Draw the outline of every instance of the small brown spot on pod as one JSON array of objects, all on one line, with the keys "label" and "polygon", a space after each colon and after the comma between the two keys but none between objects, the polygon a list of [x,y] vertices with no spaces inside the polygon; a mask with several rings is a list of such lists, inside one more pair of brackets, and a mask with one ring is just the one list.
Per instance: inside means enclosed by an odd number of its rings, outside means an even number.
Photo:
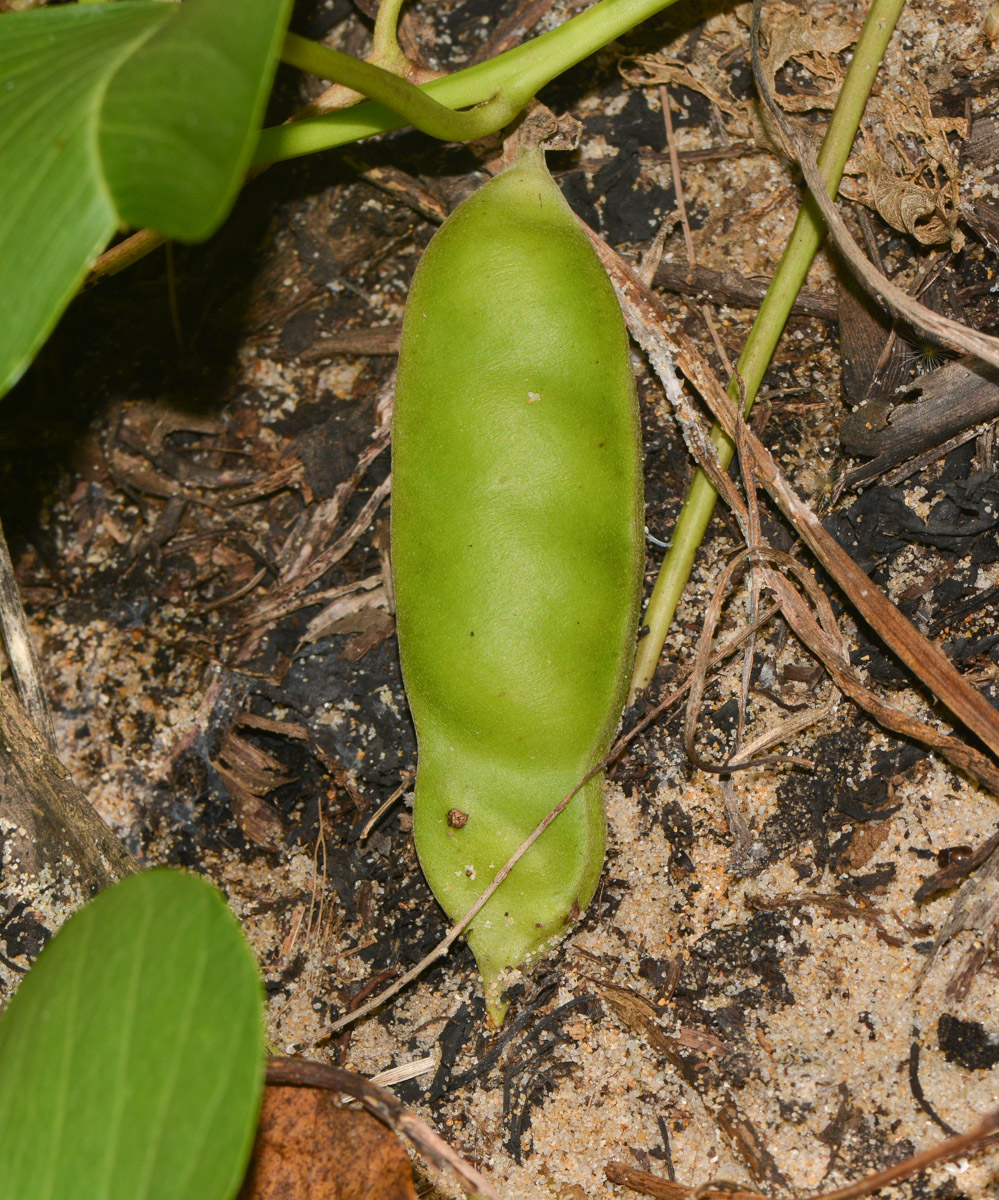
[{"label": "small brown spot on pod", "polygon": [[465,826],[468,820],[468,814],[452,807],[447,814],[447,823],[452,828],[459,829]]}]

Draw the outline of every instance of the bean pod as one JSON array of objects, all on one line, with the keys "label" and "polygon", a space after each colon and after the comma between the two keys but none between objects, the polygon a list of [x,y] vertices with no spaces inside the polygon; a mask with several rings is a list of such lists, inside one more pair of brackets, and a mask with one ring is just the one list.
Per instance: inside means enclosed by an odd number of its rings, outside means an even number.
[{"label": "bean pod", "polygon": [[[434,893],[452,920],[460,918],[541,820],[604,755],[620,718],[634,650],[643,546],[640,431],[626,331],[611,283],[535,147],[528,147],[509,168],[459,206],[433,238],[415,273],[403,327],[393,423],[392,557],[401,663],[419,744],[413,828],[418,856]],[[604,780],[598,775],[581,790],[506,878],[469,927],[468,938],[482,976],[489,1013],[498,1024],[504,1016],[501,972],[534,962],[587,906],[600,876],[605,843]]]}]

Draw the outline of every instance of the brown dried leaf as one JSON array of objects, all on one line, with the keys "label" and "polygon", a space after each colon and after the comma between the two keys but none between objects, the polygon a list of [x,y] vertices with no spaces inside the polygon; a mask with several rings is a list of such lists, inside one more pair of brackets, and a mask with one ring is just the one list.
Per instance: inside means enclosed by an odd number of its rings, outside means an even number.
[{"label": "brown dried leaf", "polygon": [[162,403],[136,402],[122,405],[118,436],[124,444],[150,454],[155,453],[161,449],[167,437],[176,432],[199,433],[211,438],[219,436],[221,427],[218,417],[201,415],[188,411],[171,408]]},{"label": "brown dried leaf", "polygon": [[607,1006],[621,1022],[676,1066],[679,1061],[677,1053],[679,1041],[665,1033],[661,1026],[660,1015],[651,1003],[632,989],[607,983],[598,983],[598,992]]},{"label": "brown dried leaf", "polygon": [[341,1108],[332,1092],[316,1088],[269,1085],[265,1090],[253,1159],[237,1200],[372,1200],[416,1200],[408,1156],[399,1140],[368,1112]]},{"label": "brown dried leaf", "polygon": [[955,209],[950,205],[950,187],[929,187],[897,176],[881,153],[870,147],[850,160],[847,169],[851,174],[866,175],[866,187],[855,198],[875,210],[894,228],[909,234],[925,245],[935,245],[952,241],[954,235]]},{"label": "brown dried leaf", "polygon": [[[910,73],[903,56],[891,50],[891,61],[885,65],[892,83],[871,100],[862,130],[863,149],[846,164],[845,175],[866,177],[864,187],[846,180],[841,193],[876,210],[889,224],[928,245],[950,242],[958,250],[964,239],[957,227],[959,167],[947,136],[967,136],[966,120],[934,115],[928,88]],[[769,3],[760,16],[769,51],[761,66],[763,78],[773,100],[784,113],[804,113],[834,108],[845,75],[839,57],[856,39],[858,27],[855,23],[835,24],[784,3]],[[777,93],[776,75],[793,60],[807,73],[814,89]],[[772,145],[782,144],[763,109],[762,127]]]},{"label": "brown dried leaf", "polygon": [[272,755],[249,742],[230,730],[226,735],[217,757],[212,763],[229,794],[233,812],[244,834],[257,844],[269,848],[275,848],[284,836],[284,827],[277,813],[262,797],[298,777],[284,773],[280,762]]},{"label": "brown dried leaf", "polygon": [[837,24],[825,19],[816,24],[811,13],[802,13],[795,6],[785,3],[770,3],[764,11],[762,25],[769,49],[765,69],[771,90],[775,90],[775,76],[790,60],[795,59],[805,67],[814,80],[824,80],[828,85],[813,92],[779,96],[779,102],[785,111],[803,113],[819,109],[830,110],[835,106],[844,74],[838,56],[856,40],[859,30],[856,18],[850,19],[850,14],[844,14],[845,24]]},{"label": "brown dried leaf", "polygon": [[723,112],[735,118],[745,117],[743,111],[733,101],[724,98],[720,90],[705,78],[703,70],[698,72],[693,65],[656,55],[647,55],[624,61],[620,66],[622,77],[634,86],[671,85],[685,88],[703,95]]},{"label": "brown dried leaf", "polygon": [[934,115],[927,86],[909,72],[904,57],[893,50],[887,67],[892,81],[892,88],[884,88],[871,104],[863,126],[863,148],[846,164],[845,173],[850,176],[865,175],[865,186],[844,186],[843,193],[876,210],[889,224],[928,245],[950,242],[954,249],[960,249],[964,235],[957,229],[960,169],[948,136],[967,137],[968,125],[965,119]]},{"label": "brown dried leaf", "polygon": [[284,835],[284,827],[276,811],[262,799],[244,787],[237,776],[217,762],[213,763],[229,795],[233,813],[241,829],[248,839],[267,849],[277,849]]},{"label": "brown dried leaf", "polygon": [[702,26],[697,55],[690,63],[663,54],[645,55],[623,60],[620,67],[623,78],[637,88],[673,84],[701,94],[729,118],[728,133],[742,139],[752,136],[751,104],[735,98],[730,91],[731,72],[726,60],[732,53],[741,54],[745,45],[745,24],[737,11],[721,12],[708,17]]},{"label": "brown dried leaf", "polygon": [[362,615],[363,620],[355,631],[342,653],[342,657],[351,662],[358,662],[370,651],[387,639],[395,631],[395,618],[387,612],[372,611]]},{"label": "brown dried leaf", "polygon": [[219,753],[219,758],[229,770],[238,776],[242,785],[260,797],[299,777],[286,773],[280,761],[267,751],[251,743],[230,730],[226,735]]}]

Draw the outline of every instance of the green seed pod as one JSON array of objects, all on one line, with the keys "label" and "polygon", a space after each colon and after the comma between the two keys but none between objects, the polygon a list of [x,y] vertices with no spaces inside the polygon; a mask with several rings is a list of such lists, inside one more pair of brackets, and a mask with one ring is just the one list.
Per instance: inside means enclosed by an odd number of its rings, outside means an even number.
[{"label": "green seed pod", "polygon": [[[609,278],[546,168],[542,150],[528,147],[508,169],[459,206],[432,240],[415,274],[404,320],[393,425],[392,555],[400,655],[419,747],[414,816],[416,851],[434,893],[452,920],[461,918],[541,820],[604,756],[619,720],[633,658],[643,553],[640,436],[626,330]],[[587,784],[524,856],[469,926],[468,937],[482,975],[489,1013],[498,1024],[505,1013],[498,976],[505,968],[528,965],[559,938],[592,898],[602,866],[605,830],[602,775]]]}]

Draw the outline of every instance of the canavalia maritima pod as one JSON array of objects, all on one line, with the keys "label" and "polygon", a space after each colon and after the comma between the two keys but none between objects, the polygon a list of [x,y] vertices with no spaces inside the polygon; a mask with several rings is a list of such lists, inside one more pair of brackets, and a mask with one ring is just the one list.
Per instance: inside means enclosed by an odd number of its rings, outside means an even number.
[{"label": "canavalia maritima pod", "polygon": [[[605,754],[619,720],[632,665],[643,552],[641,457],[637,409],[626,331],[611,283],[547,169],[540,148],[528,147],[510,167],[459,206],[433,238],[415,273],[404,320],[393,423],[392,557],[401,663],[418,740],[414,824],[417,853],[429,883],[450,918],[460,919],[532,830]],[[591,900],[601,869],[605,844],[604,779],[598,775],[580,791],[503,882],[467,930],[493,1020],[502,1021],[501,971],[531,963],[560,937]]]}]

